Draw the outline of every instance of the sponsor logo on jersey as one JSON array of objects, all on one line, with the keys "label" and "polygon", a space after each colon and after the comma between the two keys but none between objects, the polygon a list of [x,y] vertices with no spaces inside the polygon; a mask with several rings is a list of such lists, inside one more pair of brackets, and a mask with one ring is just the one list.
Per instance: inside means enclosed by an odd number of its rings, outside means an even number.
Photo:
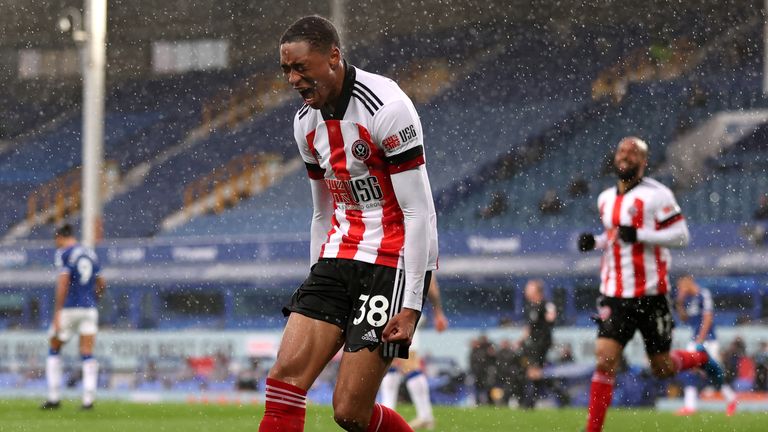
[{"label": "sponsor logo on jersey", "polygon": [[353,143],[352,148],[352,153],[355,158],[361,161],[365,161],[370,157],[371,151],[368,143],[363,140],[358,140]]},{"label": "sponsor logo on jersey", "polygon": [[379,341],[374,330],[372,329],[371,329],[361,337],[361,339],[367,341],[371,342],[378,343]]},{"label": "sponsor logo on jersey", "polygon": [[416,138],[417,134],[414,126],[413,125],[409,125],[409,126],[399,131],[398,134],[400,138],[401,142],[406,143]]},{"label": "sponsor logo on jersey", "polygon": [[382,144],[386,150],[393,150],[397,149],[400,145],[401,143],[399,139],[397,133],[386,138],[382,141]]}]

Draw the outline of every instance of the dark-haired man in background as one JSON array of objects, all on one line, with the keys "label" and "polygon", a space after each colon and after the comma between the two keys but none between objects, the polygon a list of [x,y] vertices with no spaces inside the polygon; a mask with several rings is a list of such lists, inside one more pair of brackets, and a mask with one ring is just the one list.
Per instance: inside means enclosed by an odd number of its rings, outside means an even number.
[{"label": "dark-haired man in background", "polygon": [[82,362],[83,392],[82,409],[92,409],[97,385],[98,369],[98,362],[93,356],[93,349],[98,328],[98,317],[97,302],[104,292],[106,284],[100,273],[100,265],[94,250],[78,244],[71,226],[66,224],[56,229],[54,239],[57,249],[55,255],[55,264],[58,274],[56,282],[54,312],[49,330],[49,354],[46,361],[46,377],[48,385],[48,399],[40,408],[45,409],[56,409],[60,407],[60,396],[62,381],[62,367],[60,353],[62,346],[75,334],[79,334],[80,351]]},{"label": "dark-haired man in background", "polygon": [[307,391],[332,357],[343,348],[333,399],[334,420],[347,431],[411,431],[407,423],[395,411],[375,403],[378,388],[394,357],[406,358],[437,259],[436,217],[424,160],[422,127],[413,104],[393,80],[355,68],[343,59],[337,29],[325,18],[310,15],[293,23],[280,38],[280,66],[289,84],[301,95],[304,103],[294,118],[294,134],[310,180],[314,211],[311,224],[310,273],[283,311],[288,317],[276,362],[268,374],[265,412],[259,431],[303,431]]}]

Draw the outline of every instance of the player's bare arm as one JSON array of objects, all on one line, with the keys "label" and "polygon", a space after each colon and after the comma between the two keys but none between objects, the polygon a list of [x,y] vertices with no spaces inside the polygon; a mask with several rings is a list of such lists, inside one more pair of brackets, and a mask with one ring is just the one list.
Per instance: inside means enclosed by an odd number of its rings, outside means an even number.
[{"label": "player's bare arm", "polygon": [[433,325],[438,332],[442,332],[448,328],[449,323],[442,306],[441,296],[439,286],[434,275],[430,281],[430,285],[427,296],[432,306],[434,315],[433,318]]},{"label": "player's bare arm", "polygon": [[60,315],[66,298],[68,293],[70,274],[66,272],[61,272],[57,278],[55,293],[54,315],[53,320],[53,325],[56,332],[58,333],[60,329]]},{"label": "player's bare arm", "polygon": [[95,284],[95,293],[97,300],[102,298],[106,290],[106,283],[105,279],[101,276],[100,275],[96,277]]}]

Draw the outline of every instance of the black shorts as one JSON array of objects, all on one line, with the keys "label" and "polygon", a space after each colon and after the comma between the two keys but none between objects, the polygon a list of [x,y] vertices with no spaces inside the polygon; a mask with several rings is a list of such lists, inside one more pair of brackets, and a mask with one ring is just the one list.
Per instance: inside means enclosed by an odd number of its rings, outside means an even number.
[{"label": "black shorts", "polygon": [[672,331],[674,324],[667,297],[662,295],[631,298],[601,297],[598,302],[598,307],[600,319],[598,337],[614,339],[624,347],[633,338],[635,331],[639,329],[643,338],[647,355],[653,355],[670,351],[672,339]]},{"label": "black shorts", "polygon": [[[293,295],[289,305],[282,309],[285,317],[294,312],[339,326],[344,333],[345,343],[344,351],[355,352],[367,347],[371,352],[382,344],[382,355],[387,358],[408,358],[408,346],[401,344],[382,343],[382,333],[387,321],[401,310],[404,295],[405,279],[404,270],[347,259],[320,259],[312,268],[309,276]],[[422,301],[426,297],[432,272],[426,272]]]}]

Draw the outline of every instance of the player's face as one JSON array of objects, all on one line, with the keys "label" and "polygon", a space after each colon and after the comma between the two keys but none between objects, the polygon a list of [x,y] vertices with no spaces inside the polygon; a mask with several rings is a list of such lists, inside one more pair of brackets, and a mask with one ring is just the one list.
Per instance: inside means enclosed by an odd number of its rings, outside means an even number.
[{"label": "player's face", "polygon": [[622,181],[628,181],[642,177],[647,161],[646,154],[635,144],[634,140],[628,139],[622,141],[619,145],[616,152],[614,160],[614,168],[617,175]]},{"label": "player's face", "polygon": [[330,51],[325,53],[315,49],[306,41],[283,43],[280,47],[280,58],[281,68],[286,79],[293,88],[298,91],[305,103],[317,110],[325,105],[333,105],[340,92],[337,83],[338,72],[342,69],[340,63],[341,59],[339,49],[334,46]]}]

